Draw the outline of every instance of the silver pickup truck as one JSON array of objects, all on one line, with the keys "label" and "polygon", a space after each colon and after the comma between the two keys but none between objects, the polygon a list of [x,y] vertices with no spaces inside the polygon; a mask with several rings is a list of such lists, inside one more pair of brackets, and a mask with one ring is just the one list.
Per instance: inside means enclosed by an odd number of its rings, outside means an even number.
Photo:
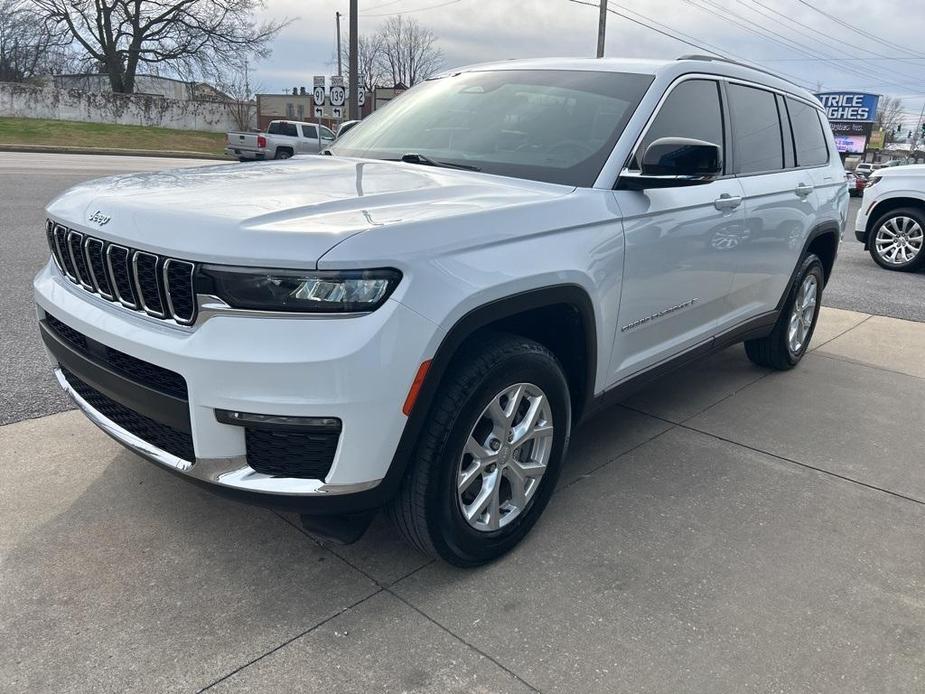
[{"label": "silver pickup truck", "polygon": [[273,159],[285,159],[301,153],[316,154],[331,144],[335,138],[334,133],[323,125],[320,126],[321,134],[320,141],[318,135],[319,124],[280,120],[271,122],[265,133],[249,132],[227,132],[225,153],[242,161]]}]

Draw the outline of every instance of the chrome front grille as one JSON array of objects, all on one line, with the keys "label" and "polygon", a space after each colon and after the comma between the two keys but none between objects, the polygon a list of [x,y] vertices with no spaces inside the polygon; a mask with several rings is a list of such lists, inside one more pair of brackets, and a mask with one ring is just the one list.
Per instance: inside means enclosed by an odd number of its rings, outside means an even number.
[{"label": "chrome front grille", "polygon": [[197,306],[195,290],[195,263],[167,257],[107,242],[47,221],[46,235],[55,264],[71,282],[104,299],[160,319],[171,320],[184,325],[195,323]]}]

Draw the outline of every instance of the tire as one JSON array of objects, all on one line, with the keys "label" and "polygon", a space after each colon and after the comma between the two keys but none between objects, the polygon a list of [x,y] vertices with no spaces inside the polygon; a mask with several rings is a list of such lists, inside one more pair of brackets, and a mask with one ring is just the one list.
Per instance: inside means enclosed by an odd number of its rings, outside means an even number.
[{"label": "tire", "polygon": [[[917,270],[925,264],[925,213],[917,208],[906,207],[892,210],[879,217],[872,227],[868,239],[868,250],[873,260],[881,267],[890,270],[907,272]],[[899,248],[894,253],[895,261],[889,259],[892,248]],[[889,241],[898,238],[902,245],[897,246]]]},{"label": "tire", "polygon": [[[570,437],[571,413],[568,383],[561,365],[549,350],[530,339],[504,334],[492,334],[469,343],[451,365],[433,403],[401,489],[389,507],[390,517],[403,536],[420,551],[463,568],[487,563],[509,551],[528,533],[543,511],[554,490]],[[517,395],[521,413],[528,406],[538,411],[535,443],[511,444],[502,441],[504,428],[492,428],[492,416],[510,408],[513,397],[504,400],[505,391]],[[491,498],[492,489],[498,489],[499,505],[487,504],[484,513],[477,512],[483,498]],[[528,480],[516,488],[524,490],[518,509],[511,480]],[[540,468],[531,462],[546,456],[546,464],[541,476],[534,476]],[[523,422],[514,411],[512,435]],[[464,484],[464,468],[470,470],[469,485],[460,491]],[[544,423],[553,425],[551,434],[543,428]],[[517,476],[523,469],[530,469],[530,475]],[[477,449],[482,461],[470,454]],[[467,519],[464,508],[473,514]],[[499,408],[487,410],[495,402]]]},{"label": "tire", "polygon": [[291,158],[293,154],[291,150],[282,148],[278,148],[275,153],[274,158],[275,159],[279,160]]},{"label": "tire", "polygon": [[[796,280],[791,288],[779,317],[770,335],[745,342],[745,350],[749,359],[757,365],[777,370],[788,370],[797,365],[807,350],[812,338],[818,317],[824,283],[824,271],[820,259],[814,254],[808,254],[802,261]],[[808,290],[812,288],[811,296]]]}]

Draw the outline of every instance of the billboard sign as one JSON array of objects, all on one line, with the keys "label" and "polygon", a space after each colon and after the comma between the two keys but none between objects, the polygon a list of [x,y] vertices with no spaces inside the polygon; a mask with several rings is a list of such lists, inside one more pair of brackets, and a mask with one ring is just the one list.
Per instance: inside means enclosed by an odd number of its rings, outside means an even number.
[{"label": "billboard sign", "polygon": [[834,139],[839,152],[850,154],[861,154],[865,151],[867,138],[863,135],[835,135]]},{"label": "billboard sign", "polygon": [[872,131],[873,123],[853,122],[833,122],[829,124],[835,136],[859,136],[857,135],[869,136]]},{"label": "billboard sign", "polygon": [[823,105],[828,121],[855,122],[871,122],[875,120],[880,95],[866,93],[852,92],[826,92],[814,94]]}]

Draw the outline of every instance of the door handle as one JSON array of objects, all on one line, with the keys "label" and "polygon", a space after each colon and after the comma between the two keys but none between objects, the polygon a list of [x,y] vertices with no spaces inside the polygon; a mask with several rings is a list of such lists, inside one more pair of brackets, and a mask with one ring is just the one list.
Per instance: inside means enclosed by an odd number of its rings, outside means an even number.
[{"label": "door handle", "polygon": [[794,190],[795,194],[800,197],[803,198],[807,197],[813,190],[813,187],[805,184],[801,182]]},{"label": "door handle", "polygon": [[714,201],[714,205],[717,210],[726,211],[736,209],[742,203],[742,196],[732,196],[727,193],[723,193]]}]

